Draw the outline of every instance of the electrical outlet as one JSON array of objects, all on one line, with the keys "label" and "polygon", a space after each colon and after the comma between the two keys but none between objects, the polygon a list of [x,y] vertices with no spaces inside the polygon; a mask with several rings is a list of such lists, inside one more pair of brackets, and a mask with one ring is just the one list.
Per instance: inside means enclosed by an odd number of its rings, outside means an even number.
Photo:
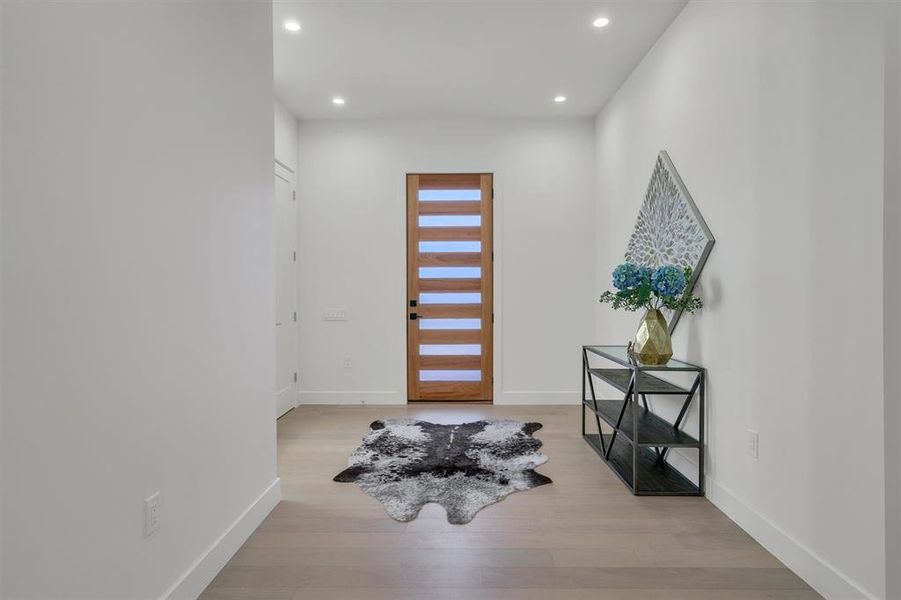
[{"label": "electrical outlet", "polygon": [[347,309],[323,309],[322,314],[322,321],[348,321],[347,313]]},{"label": "electrical outlet", "polygon": [[759,458],[759,437],[757,432],[749,429],[747,432],[747,450],[749,455],[755,459]]},{"label": "electrical outlet", "polygon": [[160,528],[160,491],[155,493],[144,501],[144,536],[149,537],[155,534]]},{"label": "electrical outlet", "polygon": [[345,357],[343,361],[343,368],[346,369],[352,369],[352,361],[351,357]]}]

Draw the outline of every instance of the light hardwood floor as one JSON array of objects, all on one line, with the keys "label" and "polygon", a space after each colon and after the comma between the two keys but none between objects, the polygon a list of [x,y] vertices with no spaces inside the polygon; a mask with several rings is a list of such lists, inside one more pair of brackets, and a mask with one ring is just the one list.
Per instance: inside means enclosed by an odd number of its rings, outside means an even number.
[{"label": "light hardwood floor", "polygon": [[[304,406],[290,412],[278,421],[278,454],[283,500],[201,596],[204,600],[473,599],[673,600],[690,599],[805,599],[821,597],[704,498],[633,497],[579,435],[579,407],[418,404],[407,406],[356,407]],[[379,503],[353,484],[332,482],[374,419],[405,416],[449,424],[492,417],[543,422],[544,428],[536,433],[550,460],[538,470],[555,480],[553,484],[514,494],[482,511],[467,525],[448,525],[442,507],[429,503],[416,520],[405,524],[390,520]]]}]

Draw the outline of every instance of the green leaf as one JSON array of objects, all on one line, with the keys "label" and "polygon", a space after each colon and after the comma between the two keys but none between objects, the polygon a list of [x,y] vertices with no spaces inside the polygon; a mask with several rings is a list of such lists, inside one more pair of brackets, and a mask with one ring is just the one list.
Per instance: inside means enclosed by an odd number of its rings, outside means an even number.
[{"label": "green leaf", "polygon": [[650,298],[651,294],[651,287],[649,281],[643,281],[641,285],[636,289],[635,299],[638,304],[643,306],[647,303]]}]

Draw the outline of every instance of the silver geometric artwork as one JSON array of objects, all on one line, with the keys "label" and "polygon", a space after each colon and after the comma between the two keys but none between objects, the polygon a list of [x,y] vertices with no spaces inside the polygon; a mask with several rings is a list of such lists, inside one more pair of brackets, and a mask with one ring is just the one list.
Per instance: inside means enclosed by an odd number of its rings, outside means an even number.
[{"label": "silver geometric artwork", "polygon": [[[625,258],[628,262],[653,268],[666,264],[692,268],[692,276],[685,289],[691,293],[715,241],[707,225],[677,172],[666,151],[660,151],[634,229],[627,246]],[[672,333],[681,315],[681,311],[675,312],[665,309],[664,314],[669,324],[669,332]]]}]

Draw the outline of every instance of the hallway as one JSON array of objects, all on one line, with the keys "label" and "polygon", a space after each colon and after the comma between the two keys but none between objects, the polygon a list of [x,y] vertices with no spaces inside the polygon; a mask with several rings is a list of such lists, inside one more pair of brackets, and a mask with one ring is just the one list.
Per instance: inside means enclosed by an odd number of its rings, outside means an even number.
[{"label": "hallway", "polygon": [[[704,498],[634,497],[579,436],[579,407],[416,404],[407,406],[352,407],[300,406],[278,421],[278,460],[284,498],[203,594],[203,600],[265,599],[270,600],[409,599],[613,599],[803,599],[820,597]],[[375,419],[405,416],[444,424],[491,418],[537,420],[545,426],[534,435],[543,441],[549,461],[537,470],[553,479],[554,484],[515,494],[479,513],[471,523],[461,526],[447,524],[442,507],[431,503],[410,524],[390,520],[380,504],[354,485],[331,482]]]}]

